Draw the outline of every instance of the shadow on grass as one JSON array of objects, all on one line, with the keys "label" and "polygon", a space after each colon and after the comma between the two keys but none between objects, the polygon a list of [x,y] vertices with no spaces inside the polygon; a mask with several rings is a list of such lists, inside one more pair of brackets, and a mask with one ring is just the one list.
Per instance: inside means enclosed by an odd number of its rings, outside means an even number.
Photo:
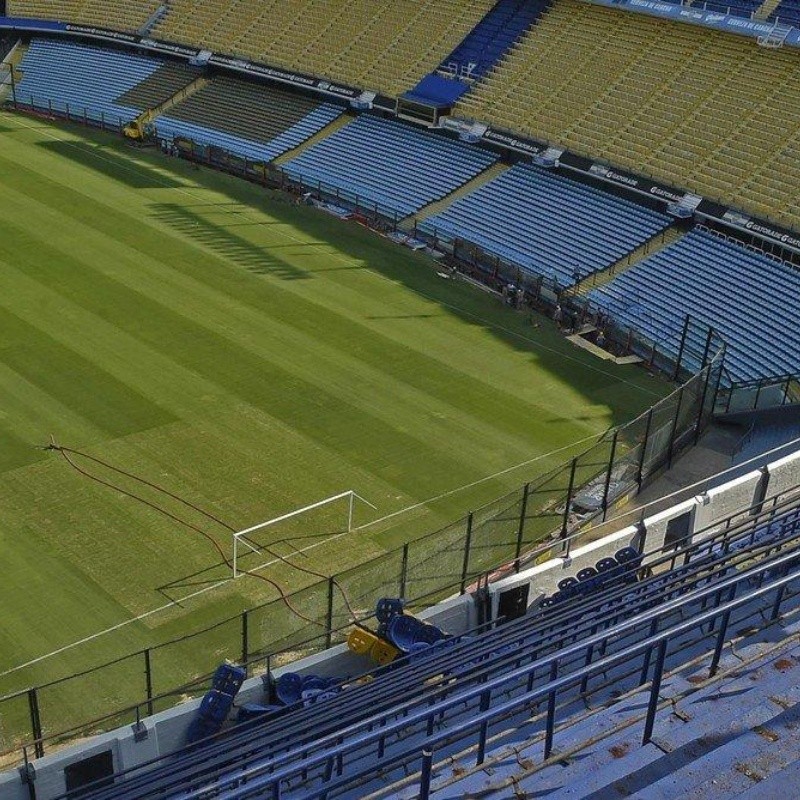
[{"label": "shadow on grass", "polygon": [[[296,279],[308,277],[308,273],[284,261],[273,257],[270,253],[270,249],[259,247],[232,232],[230,223],[217,225],[180,204],[156,204],[151,207],[154,218],[210,249],[219,255],[257,274],[266,274],[285,279]],[[234,223],[253,225],[258,223]]]},{"label": "shadow on grass", "polygon": [[38,146],[52,153],[65,158],[114,180],[123,183],[133,189],[172,188],[182,187],[183,183],[170,178],[161,172],[128,158],[117,149],[89,144],[84,145],[73,141],[39,141]]}]

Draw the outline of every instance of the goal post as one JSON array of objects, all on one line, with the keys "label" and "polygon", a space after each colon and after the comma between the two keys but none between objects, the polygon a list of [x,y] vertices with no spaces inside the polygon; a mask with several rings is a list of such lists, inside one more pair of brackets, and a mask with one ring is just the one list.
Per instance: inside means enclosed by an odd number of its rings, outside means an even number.
[{"label": "goal post", "polygon": [[361,502],[373,509],[377,510],[375,506],[353,490],[348,490],[258,524],[236,532],[232,533],[232,571],[234,580],[247,571],[240,568],[239,562],[241,549],[245,548],[250,551],[257,554],[262,552],[262,548],[252,542],[250,537],[254,534],[270,527],[308,513],[318,509],[342,501],[346,501],[346,532],[352,532],[356,501]]}]

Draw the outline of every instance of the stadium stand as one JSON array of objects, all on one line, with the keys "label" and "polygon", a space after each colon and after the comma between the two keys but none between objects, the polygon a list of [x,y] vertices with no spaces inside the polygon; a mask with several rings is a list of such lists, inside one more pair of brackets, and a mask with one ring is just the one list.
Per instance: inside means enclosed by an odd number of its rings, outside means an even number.
[{"label": "stadium stand", "polygon": [[541,168],[519,164],[465,197],[456,200],[445,210],[420,224],[420,228],[441,238],[462,238],[479,246],[486,252],[538,275],[554,279],[562,286],[568,286],[594,272],[607,268],[670,225],[670,218],[631,202],[553,174]]},{"label": "stadium stand", "polygon": [[496,157],[488,152],[461,142],[429,134],[407,124],[384,120],[368,115],[363,115],[330,136],[310,147],[283,166],[289,176],[303,181],[307,186],[315,186],[320,182],[330,189],[337,189],[343,198],[352,201],[356,199],[371,206],[375,205],[390,216],[395,213],[406,216],[443,197],[473,178],[496,161]]},{"label": "stadium stand", "polygon": [[202,74],[200,70],[194,68],[183,62],[168,61],[161,64],[153,73],[120,97],[117,101],[124,106],[139,109],[153,109],[161,105],[191,83]]},{"label": "stadium stand", "polygon": [[800,224],[800,171],[796,135],[800,125],[800,52],[792,48],[771,49],[758,47],[747,38],[571,0],[559,0],[485,78],[459,102],[456,113],[553,143],[663,181],[789,225]]},{"label": "stadium stand", "polygon": [[783,24],[796,26],[800,25],[800,2],[797,0],[782,0],[767,18],[773,22],[778,21]]},{"label": "stadium stand", "polygon": [[499,0],[491,10],[475,27],[442,64],[440,68],[453,75],[475,79],[481,78],[518,39],[537,20],[550,4],[551,0]]},{"label": "stadium stand", "polygon": [[51,104],[54,110],[64,112],[69,108],[70,112],[82,116],[84,111],[89,119],[99,120],[104,116],[113,124],[125,124],[142,110],[118,104],[119,97],[154,74],[161,64],[159,60],[126,52],[109,50],[86,45],[38,39],[32,42],[20,66],[22,78],[17,89],[17,100],[21,104],[44,108]]},{"label": "stadium stand", "polygon": [[[697,228],[686,236],[622,273],[610,283],[591,291],[588,298],[624,326],[631,326],[673,352],[678,351],[686,314],[713,326],[727,342],[726,368],[733,380],[747,380],[766,375],[792,374],[800,370],[800,275],[794,267],[715,233]],[[703,342],[694,342],[694,351],[702,354]]]},{"label": "stadium stand", "polygon": [[343,107],[308,98],[274,86],[259,85],[228,77],[218,77],[195,93],[167,110],[165,114],[156,119],[157,135],[171,142],[176,136],[185,136],[200,144],[221,147],[239,156],[266,162],[295,147],[319,131],[343,113]]},{"label": "stadium stand", "polygon": [[492,6],[492,0],[400,0],[390,3],[378,0],[301,0],[291,3],[280,0],[212,0],[199,5],[193,0],[171,0],[169,14],[154,28],[154,35],[161,39],[186,42],[218,52],[229,53],[397,96],[416,84],[422,76],[434,70],[448,53],[452,52]]},{"label": "stadium stand", "polygon": [[158,9],[163,5],[162,0],[140,0],[134,4],[126,0],[64,0],[8,0],[7,12],[10,16],[63,21],[104,27],[127,32],[135,32],[141,29]]},{"label": "stadium stand", "polygon": [[[800,518],[796,500],[692,539],[680,539],[645,554],[627,546],[604,558],[517,619],[422,646],[388,667],[372,671],[371,679],[330,683],[314,697],[287,696],[288,705],[265,707],[262,715],[231,730],[225,737],[116,778],[113,786],[80,795],[84,800],[131,800],[143,797],[301,798],[314,796],[507,797],[513,784],[516,796],[546,796],[597,797],[617,786],[652,788],[669,792],[675,772],[703,798],[728,797],[712,779],[708,757],[724,746],[730,780],[741,770],[735,754],[745,752],[760,765],[759,778],[796,765],[800,750],[797,740],[769,749],[780,738],[762,734],[759,725],[789,733],[784,715],[796,702],[798,578]],[[431,787],[418,771],[423,749],[430,748],[435,780]]]}]

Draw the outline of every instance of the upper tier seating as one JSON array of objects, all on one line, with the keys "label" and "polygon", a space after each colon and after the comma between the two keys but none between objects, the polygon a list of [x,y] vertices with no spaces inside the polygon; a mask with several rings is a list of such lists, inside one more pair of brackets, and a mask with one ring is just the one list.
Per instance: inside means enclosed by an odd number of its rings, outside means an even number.
[{"label": "upper tier seating", "polygon": [[320,181],[327,190],[338,189],[343,197],[351,201],[359,198],[362,204],[372,207],[377,205],[382,212],[390,216],[396,213],[405,216],[448,194],[494,163],[497,157],[476,147],[424,132],[416,127],[367,115],[363,115],[330,136],[312,146],[284,166],[286,173],[310,186],[316,186]]},{"label": "upper tier seating", "polygon": [[459,102],[456,112],[599,158],[791,226],[800,226],[800,52],[793,48],[769,49],[756,46],[752,39],[572,0],[559,0],[485,79]]},{"label": "upper tier seating", "polygon": [[150,76],[160,67],[161,61],[123,51],[107,50],[91,46],[48,40],[34,40],[20,65],[22,78],[17,89],[17,98],[20,103],[45,108],[51,103],[54,110],[64,113],[69,106],[69,113],[98,121],[104,116],[108,124],[121,125],[135,118],[142,109],[116,104],[119,97]]},{"label": "upper tier seating", "polygon": [[135,32],[142,28],[149,19],[162,4],[161,0],[138,0],[134,2],[127,0],[7,0],[7,12],[9,16],[28,17],[104,27],[127,32]]},{"label": "upper tier seating", "polygon": [[517,165],[421,224],[422,230],[449,238],[460,237],[509,262],[518,265],[535,274],[555,279],[562,286],[573,285],[577,271],[581,279],[594,272],[610,266],[669,225],[670,218],[609,194],[532,166]]},{"label": "upper tier seating", "polygon": [[[322,699],[309,699],[266,709],[266,714],[239,727],[200,750],[188,750],[117,779],[113,785],[84,795],[85,800],[131,800],[144,797],[304,798],[309,797],[420,797],[418,781],[401,783],[418,769],[422,749],[432,747],[438,774],[432,797],[491,796],[483,790],[513,771],[523,777],[540,764],[544,738],[560,748],[597,746],[597,732],[607,727],[611,736],[635,725],[635,739],[640,740],[652,676],[655,698],[660,691],[677,702],[704,689],[716,642],[720,667],[742,669],[753,656],[764,657],[763,646],[785,635],[787,646],[795,646],[800,529],[797,508],[789,508],[768,519],[748,521],[672,553],[648,555],[646,574],[639,573],[639,555],[616,573],[616,580],[585,581],[586,589],[567,593],[557,602],[535,604],[526,615],[491,629],[443,640],[373,674],[370,681],[346,681]],[[549,789],[567,788],[571,797],[593,796],[580,785],[593,779],[593,769],[580,757],[556,763],[543,784],[534,778],[525,785],[531,796],[544,797]],[[757,680],[764,689],[797,691],[791,664]],[[735,719],[738,703],[749,710],[766,697],[748,695],[746,685],[731,695],[726,710]],[[723,706],[708,702],[709,693],[694,708],[713,727]],[[670,637],[659,655],[644,642],[658,633]],[[667,735],[673,718],[667,705],[654,720]],[[506,748],[532,745],[536,754],[521,760]],[[492,768],[469,779],[476,760],[488,757]],[[794,581],[777,603],[773,581]],[[773,610],[791,615],[764,631]],[[673,769],[704,752],[680,753]],[[718,607],[725,602],[736,602],[720,623]],[[494,797],[510,797],[509,786],[500,783]],[[606,752],[606,760],[619,764],[624,753]],[[646,756],[663,758],[665,752],[653,746]],[[558,729],[545,728],[549,713],[558,723]],[[727,646],[727,637],[752,637]],[[708,624],[704,614],[716,614],[715,624]],[[626,716],[632,718],[626,726],[613,726]],[[788,706],[777,702],[772,717]],[[627,693],[638,694],[632,705]]]},{"label": "upper tier seating", "polygon": [[170,141],[176,136],[188,137],[201,144],[221,147],[239,156],[258,161],[270,161],[316,133],[343,113],[342,107],[309,98],[272,86],[260,85],[229,77],[218,77],[183,101],[168,109],[165,115],[156,118],[157,135]]},{"label": "upper tier seating", "polygon": [[239,55],[250,59],[317,75],[349,84],[397,95],[410,88],[431,71],[453,50],[493,5],[492,0],[301,0],[172,0],[169,13],[152,31],[156,38],[186,42],[218,52]]},{"label": "upper tier seating", "polygon": [[[590,300],[609,312],[620,325],[632,326],[673,353],[678,352],[685,314],[714,327],[727,343],[726,368],[734,380],[747,380],[763,376],[790,374],[800,372],[800,273],[790,266],[710,232],[696,229],[688,235],[624,272],[610,283],[590,292]],[[703,353],[703,341],[694,341],[691,353]]]}]

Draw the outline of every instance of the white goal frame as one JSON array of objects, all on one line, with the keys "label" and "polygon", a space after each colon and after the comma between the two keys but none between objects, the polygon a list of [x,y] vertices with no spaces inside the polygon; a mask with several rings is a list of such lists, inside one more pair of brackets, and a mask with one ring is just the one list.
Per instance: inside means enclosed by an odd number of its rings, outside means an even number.
[{"label": "white goal frame", "polygon": [[[261,549],[251,543],[246,537],[251,534],[279,523],[341,500],[348,499],[347,516],[347,533],[351,532],[353,528],[354,513],[356,499],[377,511],[375,506],[353,490],[348,490],[250,527],[232,534],[232,571],[234,580],[243,574],[247,574],[247,570],[239,570],[238,566],[239,548],[240,543],[251,551],[257,553],[262,553]],[[259,569],[265,565],[254,568]]]}]

